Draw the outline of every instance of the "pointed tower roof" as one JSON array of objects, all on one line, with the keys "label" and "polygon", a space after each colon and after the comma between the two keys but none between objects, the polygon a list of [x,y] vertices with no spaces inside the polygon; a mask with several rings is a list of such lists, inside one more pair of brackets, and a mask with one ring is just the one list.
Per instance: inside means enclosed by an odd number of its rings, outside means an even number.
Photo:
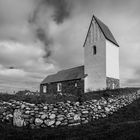
[{"label": "pointed tower roof", "polygon": [[[94,14],[92,19],[93,21],[93,17],[101,30],[106,39],[110,41],[119,47],[119,46],[113,35],[108,27],[109,26],[107,26],[100,20],[95,16],[94,17]],[[86,39],[84,45],[84,47],[86,42],[88,35],[87,33]],[[90,29],[92,22],[92,20],[89,28],[89,29],[90,31]],[[88,32],[89,32],[89,31],[88,31]]]}]

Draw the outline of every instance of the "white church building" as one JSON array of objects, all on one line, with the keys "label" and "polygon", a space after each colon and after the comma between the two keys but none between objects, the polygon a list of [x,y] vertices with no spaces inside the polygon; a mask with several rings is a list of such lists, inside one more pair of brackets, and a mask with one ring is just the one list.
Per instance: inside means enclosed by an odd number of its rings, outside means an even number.
[{"label": "white church building", "polygon": [[97,17],[93,16],[90,25],[85,41],[84,46],[83,44],[84,49],[83,53],[84,57],[84,64],[81,66],[76,67],[60,71],[55,74],[47,76],[41,83],[40,86],[40,92],[43,93],[53,94],[58,93],[73,93],[77,92],[77,89],[81,89],[82,92],[86,92],[90,90],[94,90],[111,89],[119,88],[120,86],[119,69],[119,46],[113,35],[108,27],[100,20]]}]

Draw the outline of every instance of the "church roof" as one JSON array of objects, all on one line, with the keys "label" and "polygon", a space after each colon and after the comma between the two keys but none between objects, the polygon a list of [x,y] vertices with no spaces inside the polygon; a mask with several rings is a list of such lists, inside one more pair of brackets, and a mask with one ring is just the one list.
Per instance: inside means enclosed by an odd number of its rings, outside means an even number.
[{"label": "church roof", "polygon": [[80,66],[78,67],[72,68],[60,71],[53,75],[50,75],[45,78],[42,82],[41,84],[51,83],[58,82],[66,81],[71,80],[80,79],[85,77],[86,75],[84,73],[84,66]]},{"label": "church roof", "polygon": [[[106,39],[110,41],[119,47],[119,46],[113,35],[108,27],[109,26],[107,26],[100,20],[95,16],[93,14],[93,17],[100,28]],[[88,36],[88,35],[87,35],[84,45],[84,47]]]}]

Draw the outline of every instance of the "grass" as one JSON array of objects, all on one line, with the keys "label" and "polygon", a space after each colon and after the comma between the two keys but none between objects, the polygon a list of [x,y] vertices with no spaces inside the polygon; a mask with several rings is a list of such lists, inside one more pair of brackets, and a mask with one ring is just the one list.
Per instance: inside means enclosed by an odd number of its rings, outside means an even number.
[{"label": "grass", "polygon": [[56,139],[65,140],[140,140],[140,133],[139,135],[140,129],[140,99],[138,99],[131,104],[123,108],[111,115],[106,118],[105,118],[91,122],[85,125],[76,126],[74,127],[70,127],[52,128],[41,129],[31,130],[23,128],[13,128],[12,126],[3,124],[1,122],[0,127],[0,139],[3,140],[58,140]]},{"label": "grass", "polygon": [[119,89],[111,90],[95,91],[83,94],[82,95],[79,99],[77,96],[73,95],[62,95],[64,96],[58,95],[44,95],[46,94],[41,95],[35,94],[37,95],[26,95],[25,96],[24,91],[19,93],[19,94],[12,95],[8,94],[0,94],[0,100],[5,101],[10,101],[8,100],[12,99],[20,101],[23,101],[36,104],[42,103],[46,103],[50,104],[58,102],[63,102],[61,101],[65,102],[68,101],[68,100],[73,102],[80,101],[88,101],[94,99],[100,99],[102,97],[109,98],[107,97],[112,97],[125,94],[136,92],[139,89],[137,88],[123,88]]}]

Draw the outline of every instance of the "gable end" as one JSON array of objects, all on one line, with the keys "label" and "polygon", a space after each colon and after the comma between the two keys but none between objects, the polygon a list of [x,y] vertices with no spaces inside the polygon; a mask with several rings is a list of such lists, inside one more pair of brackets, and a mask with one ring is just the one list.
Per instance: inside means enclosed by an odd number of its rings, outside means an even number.
[{"label": "gable end", "polygon": [[92,19],[90,23],[90,24],[86,37],[83,47],[85,47],[86,42],[88,37],[88,33],[89,34],[93,19],[95,19],[96,22],[101,30],[101,31],[106,39],[113,43],[114,44],[119,47],[119,46],[113,35],[108,27],[101,21],[96,17],[93,15]]}]

